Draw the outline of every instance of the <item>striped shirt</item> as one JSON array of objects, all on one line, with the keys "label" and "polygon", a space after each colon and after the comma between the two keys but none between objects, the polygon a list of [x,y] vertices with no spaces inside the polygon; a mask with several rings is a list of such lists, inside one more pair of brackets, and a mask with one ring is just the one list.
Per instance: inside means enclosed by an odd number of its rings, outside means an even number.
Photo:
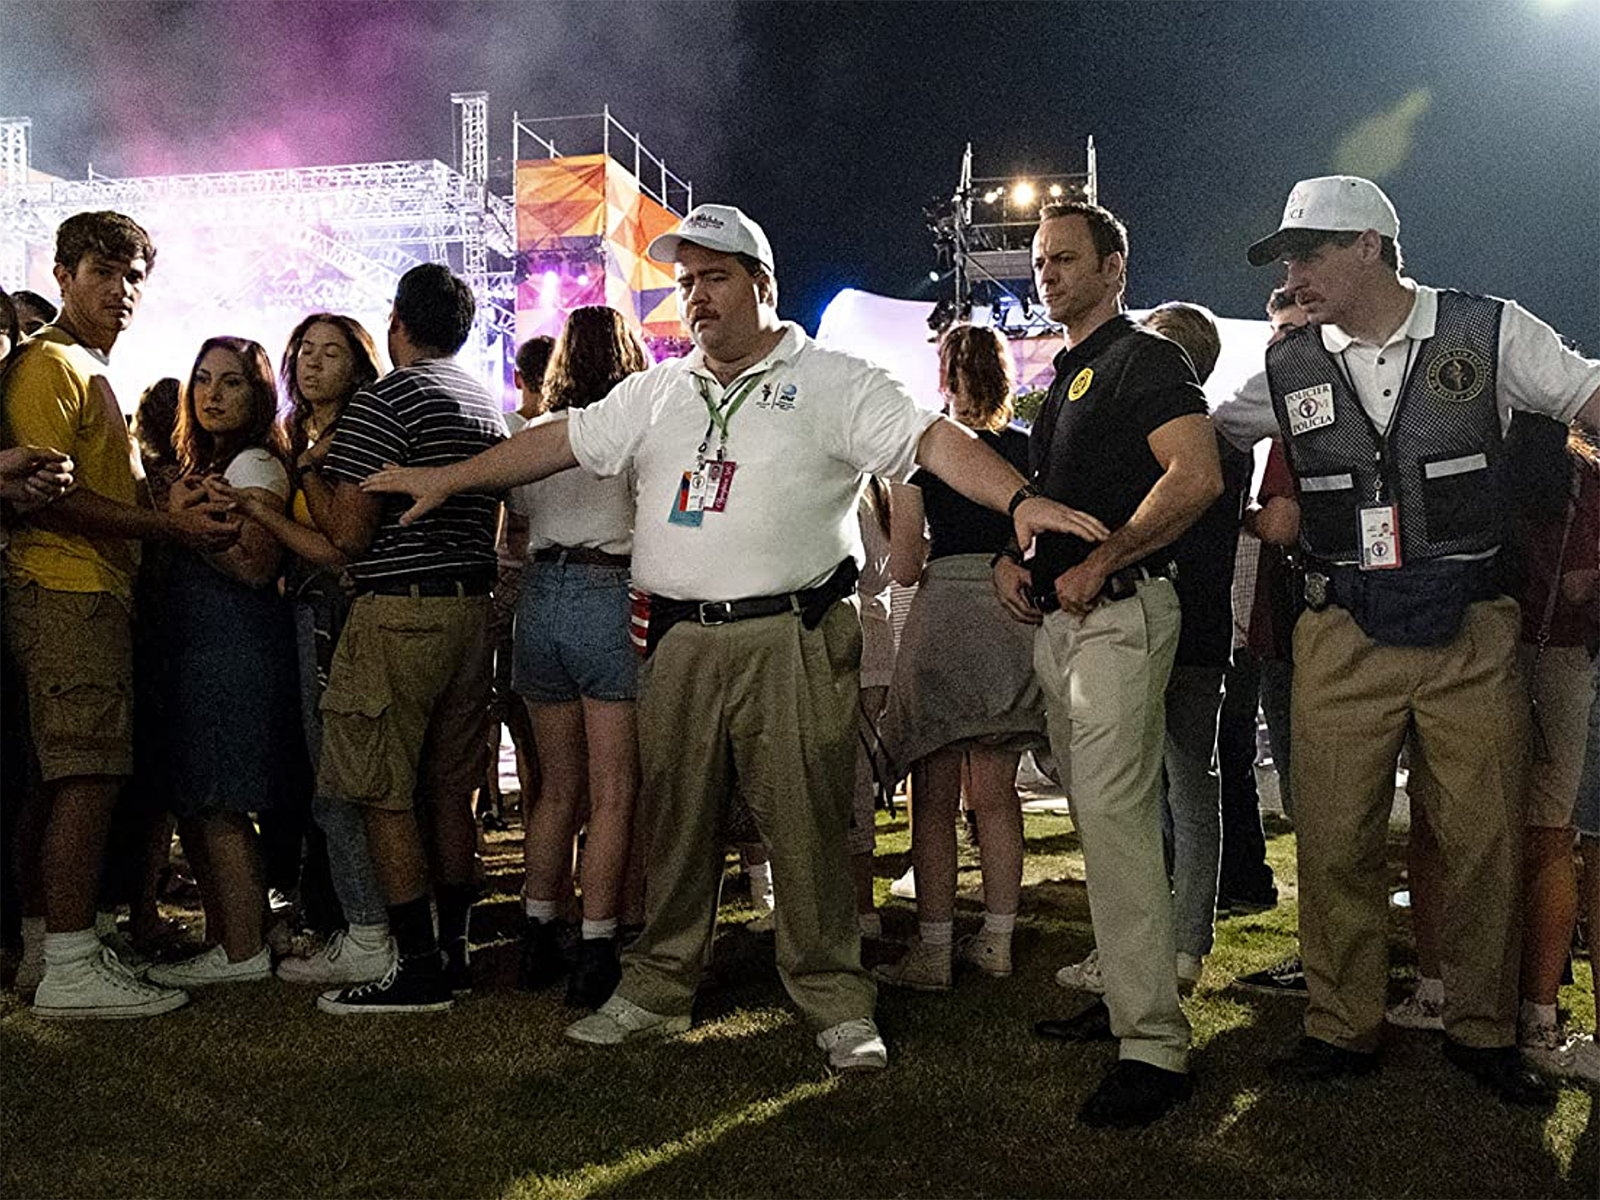
[{"label": "striped shirt", "polygon": [[[473,456],[504,439],[506,429],[499,409],[480,383],[450,359],[432,359],[398,368],[355,395],[343,413],[322,473],[331,481],[358,483],[388,464],[417,467],[445,466]],[[495,537],[500,499],[494,495],[466,494],[455,496],[410,526],[400,526],[399,517],[412,503],[408,497],[386,495],[377,531],[367,552],[347,568],[359,588],[379,581],[405,583],[444,578],[458,580],[492,578],[496,570]]]}]

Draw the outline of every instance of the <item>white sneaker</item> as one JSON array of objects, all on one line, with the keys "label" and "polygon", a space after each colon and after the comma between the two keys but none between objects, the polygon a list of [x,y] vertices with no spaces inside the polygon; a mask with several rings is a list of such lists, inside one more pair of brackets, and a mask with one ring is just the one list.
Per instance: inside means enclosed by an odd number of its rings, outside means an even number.
[{"label": "white sneaker", "polygon": [[1442,1015],[1443,1006],[1440,1002],[1422,999],[1414,994],[1388,1008],[1385,1013],[1385,1020],[1390,1024],[1400,1027],[1421,1030],[1443,1031]]},{"label": "white sneaker", "polygon": [[872,972],[874,978],[885,985],[926,992],[948,992],[952,985],[952,946],[930,946],[917,937],[910,944],[905,954],[895,962],[875,967]]},{"label": "white sneaker", "polygon": [[905,873],[890,885],[890,894],[895,897],[905,899],[916,899],[914,868],[908,867]]},{"label": "white sneaker", "polygon": [[887,1049],[873,1020],[865,1017],[842,1022],[820,1032],[816,1037],[816,1045],[826,1052],[829,1065],[839,1071],[866,1070],[881,1070],[887,1066]]},{"label": "white sneaker", "polygon": [[691,1023],[689,1015],[671,1016],[653,1013],[614,993],[597,1011],[566,1027],[565,1035],[569,1040],[596,1045],[613,1045],[636,1039],[667,1036],[686,1031]]},{"label": "white sneaker", "polygon": [[190,998],[183,990],[155,987],[139,980],[122,964],[112,950],[102,947],[90,957],[48,969],[35,994],[33,1012],[39,1017],[51,1019],[123,1019],[158,1015],[183,1006]]},{"label": "white sneaker", "polygon": [[1569,1040],[1556,1022],[1533,1024],[1519,1023],[1518,1038],[1518,1047],[1524,1060],[1531,1066],[1546,1073],[1559,1076],[1564,1075],[1571,1057],[1568,1051]]},{"label": "white sneaker", "polygon": [[176,963],[155,965],[149,971],[147,977],[152,984],[171,987],[188,987],[241,982],[253,982],[271,977],[272,968],[270,951],[265,945],[251,958],[238,962],[230,962],[223,947],[217,945],[202,953]]},{"label": "white sneaker", "polygon": [[30,998],[37,989],[45,976],[45,961],[41,942],[36,945],[30,944],[26,946],[20,960],[14,983],[15,991],[24,998]]},{"label": "white sneaker", "polygon": [[1012,974],[1012,934],[982,930],[959,940],[956,951],[957,960],[966,966],[972,967],[986,975],[999,978],[1008,977]]},{"label": "white sneaker", "polygon": [[1060,968],[1055,975],[1055,982],[1063,988],[1091,993],[1097,995],[1104,995],[1105,987],[1099,960],[1098,948],[1094,948],[1083,961]]},{"label": "white sneaker", "polygon": [[345,930],[335,932],[318,952],[309,956],[284,958],[277,964],[276,973],[280,979],[292,984],[347,985],[364,983],[383,978],[393,963],[395,955],[395,944],[392,938],[386,938],[377,946],[360,943],[350,938]]},{"label": "white sneaker", "polygon": [[1567,1068],[1564,1077],[1581,1079],[1593,1083],[1600,1084],[1600,1047],[1594,1035],[1574,1035],[1567,1043]]}]

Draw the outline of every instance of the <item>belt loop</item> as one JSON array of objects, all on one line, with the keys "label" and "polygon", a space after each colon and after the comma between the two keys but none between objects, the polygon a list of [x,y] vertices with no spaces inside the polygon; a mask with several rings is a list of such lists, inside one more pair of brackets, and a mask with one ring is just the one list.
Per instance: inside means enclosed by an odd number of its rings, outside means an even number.
[{"label": "belt loop", "polygon": [[794,592],[787,594],[792,612],[796,615],[803,615],[803,610],[799,594]]},{"label": "belt loop", "polygon": [[421,593],[420,584],[416,583],[409,584],[408,592],[409,596],[415,601],[420,601],[421,597]]}]

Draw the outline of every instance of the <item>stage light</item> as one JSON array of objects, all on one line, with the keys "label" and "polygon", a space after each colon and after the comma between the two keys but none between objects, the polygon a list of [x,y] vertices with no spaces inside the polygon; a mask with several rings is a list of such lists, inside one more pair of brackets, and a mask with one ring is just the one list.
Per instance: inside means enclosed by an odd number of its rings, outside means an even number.
[{"label": "stage light", "polygon": [[929,281],[935,283],[939,282],[941,275],[937,270],[930,270],[928,274]]},{"label": "stage light", "polygon": [[560,275],[555,269],[548,269],[543,272],[539,296],[539,303],[541,308],[555,308],[558,302],[560,293]]},{"label": "stage light", "polygon": [[1062,194],[1062,188],[1060,184],[1052,184],[1049,189],[1049,195],[1053,198],[1059,198]]},{"label": "stage light", "polygon": [[991,204],[995,202],[1003,193],[1003,189],[997,188],[993,188],[986,192],[983,197],[984,202]]},{"label": "stage light", "polygon": [[586,270],[578,274],[576,282],[582,287],[586,287],[590,284],[590,279]]},{"label": "stage light", "polygon": [[1022,181],[1015,184],[1011,192],[1011,202],[1018,207],[1025,207],[1032,204],[1036,198],[1036,192],[1034,187],[1030,182]]}]

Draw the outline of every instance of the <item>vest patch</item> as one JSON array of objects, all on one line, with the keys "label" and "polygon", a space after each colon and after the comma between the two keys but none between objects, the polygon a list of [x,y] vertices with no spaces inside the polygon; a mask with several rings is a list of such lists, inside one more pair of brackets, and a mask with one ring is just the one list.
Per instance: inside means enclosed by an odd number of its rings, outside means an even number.
[{"label": "vest patch", "polygon": [[1427,392],[1431,397],[1452,402],[1468,402],[1478,397],[1484,388],[1487,372],[1484,362],[1472,349],[1461,348],[1447,351],[1436,358],[1430,366],[1427,377]]},{"label": "vest patch", "polygon": [[1320,384],[1288,393],[1284,398],[1291,436],[1298,436],[1304,433],[1333,424],[1335,417],[1332,385]]}]

